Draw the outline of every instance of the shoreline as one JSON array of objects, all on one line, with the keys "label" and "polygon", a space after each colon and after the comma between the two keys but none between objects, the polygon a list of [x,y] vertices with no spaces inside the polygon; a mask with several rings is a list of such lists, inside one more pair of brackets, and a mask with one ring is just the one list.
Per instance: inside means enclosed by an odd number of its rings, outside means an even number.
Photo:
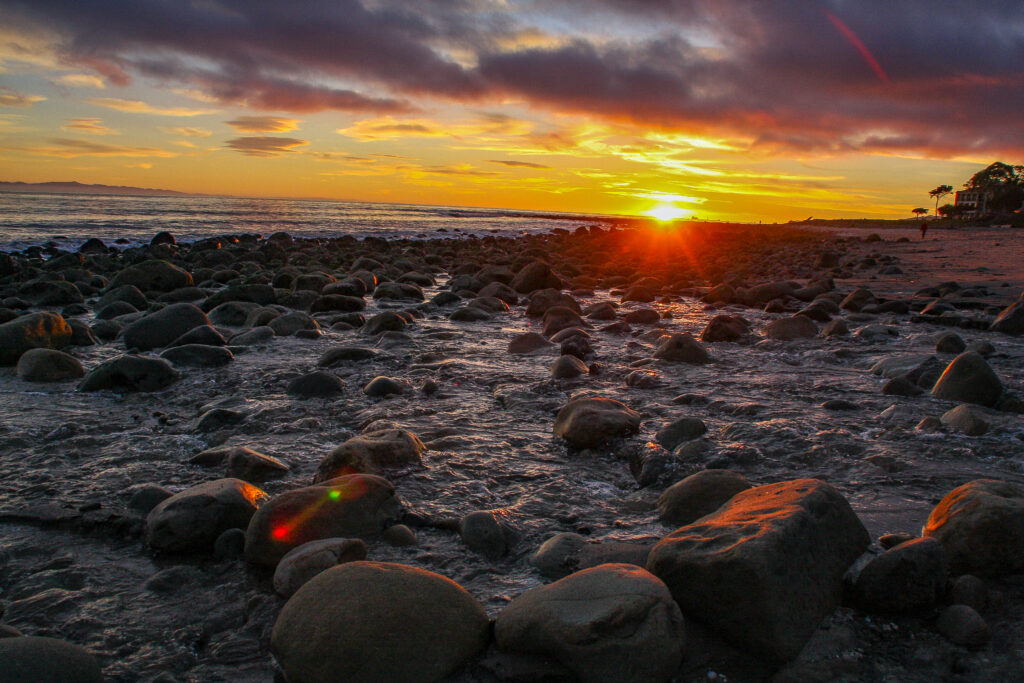
[{"label": "shoreline", "polygon": [[[677,526],[659,518],[658,497],[673,484],[697,472],[730,468],[756,486],[810,478],[825,479],[844,496],[871,536],[873,554],[886,533],[917,535],[938,500],[967,480],[997,478],[1024,485],[1024,420],[1011,401],[975,409],[988,431],[971,437],[945,424],[930,432],[919,425],[956,405],[927,393],[887,394],[888,379],[871,371],[883,359],[934,356],[943,368],[955,356],[935,349],[938,337],[953,331],[967,344],[992,343],[987,360],[1013,399],[1024,390],[1024,338],[988,330],[989,322],[1024,289],[1023,233],[982,232],[917,241],[887,234],[880,241],[781,226],[750,233],[742,225],[702,223],[690,230],[594,230],[460,240],[250,239],[209,238],[186,244],[161,243],[111,254],[101,245],[36,261],[17,254],[0,261],[0,286],[11,313],[56,310],[98,343],[65,347],[91,375],[141,342],[132,326],[160,307],[192,305],[210,319],[209,350],[174,351],[169,331],[144,344],[143,358],[169,358],[177,377],[152,392],[115,384],[98,392],[82,391],[77,377],[43,384],[20,377],[12,365],[1,368],[0,524],[9,531],[0,583],[6,601],[3,621],[29,634],[62,638],[91,649],[110,681],[141,680],[166,672],[175,677],[274,679],[269,636],[285,600],[273,592],[268,571],[241,557],[205,547],[180,553],[154,547],[148,508],[135,496],[179,493],[232,471],[208,451],[246,446],[289,468],[255,484],[273,498],[308,486],[333,448],[361,437],[404,429],[425,447],[402,464],[379,470],[393,484],[415,546],[368,538],[367,559],[436,571],[463,586],[494,618],[521,592],[551,581],[538,570],[534,554],[554,533],[577,533],[597,559],[634,562]],[[1022,656],[1011,647],[1024,607],[1020,585],[994,578],[988,585],[1004,599],[982,614],[1001,635],[980,652],[953,645],[935,630],[933,611],[885,619],[845,602],[823,621],[806,650],[780,668],[795,681],[890,674],[905,680],[938,680],[956,661],[983,680],[1020,670]],[[738,681],[761,680],[779,668],[685,616],[689,638],[678,680],[705,681],[710,670]],[[574,399],[591,395],[619,401],[637,413],[637,427],[627,437],[580,447],[553,431],[554,416]],[[467,517],[487,511],[507,532],[500,551],[484,555],[462,528]],[[697,336],[711,363],[678,362],[658,356],[667,340],[681,332]],[[490,648],[446,681],[494,683],[503,652]],[[666,448],[663,428],[682,417],[699,420],[706,432]],[[814,332],[786,339],[773,331],[801,310]],[[559,314],[582,334],[532,313],[559,304],[580,309]],[[139,286],[138,303],[102,297],[129,281]],[[727,342],[705,334],[715,316],[730,316]],[[319,372],[323,395],[302,395],[300,380]],[[841,308],[848,295],[862,287],[875,298]],[[516,340],[538,345],[528,354],[509,353]],[[575,377],[552,375],[557,364],[578,368]],[[152,258],[174,263],[174,269],[146,265]],[[197,615],[184,604],[209,606]]]}]

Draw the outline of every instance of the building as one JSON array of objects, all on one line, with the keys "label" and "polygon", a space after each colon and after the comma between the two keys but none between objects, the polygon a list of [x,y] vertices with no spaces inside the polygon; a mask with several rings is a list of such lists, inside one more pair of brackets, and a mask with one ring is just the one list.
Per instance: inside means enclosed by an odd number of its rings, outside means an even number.
[{"label": "building", "polygon": [[983,190],[972,189],[957,191],[955,195],[954,206],[964,208],[964,216],[969,217],[981,215],[986,213],[988,199],[990,195],[989,191]]}]

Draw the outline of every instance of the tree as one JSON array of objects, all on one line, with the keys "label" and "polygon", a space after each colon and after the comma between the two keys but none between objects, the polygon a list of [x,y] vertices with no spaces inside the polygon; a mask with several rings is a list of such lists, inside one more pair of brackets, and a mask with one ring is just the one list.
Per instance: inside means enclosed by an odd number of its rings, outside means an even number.
[{"label": "tree", "polygon": [[923,216],[928,213],[929,210],[925,208],[921,207],[917,208],[912,209],[912,213],[913,213],[917,216]]},{"label": "tree", "polygon": [[1024,201],[1024,166],[1020,165],[1013,166],[1002,162],[994,162],[984,169],[976,173],[964,184],[967,189],[985,192],[987,196],[987,210],[997,212],[1008,212],[1018,209]]},{"label": "tree", "polygon": [[928,193],[930,196],[935,198],[935,206],[936,214],[938,211],[938,200],[953,192],[953,186],[944,184],[937,187]]},{"label": "tree", "polygon": [[956,206],[952,204],[945,204],[937,209],[938,214],[946,218],[960,218],[968,209],[968,207],[962,206]]}]

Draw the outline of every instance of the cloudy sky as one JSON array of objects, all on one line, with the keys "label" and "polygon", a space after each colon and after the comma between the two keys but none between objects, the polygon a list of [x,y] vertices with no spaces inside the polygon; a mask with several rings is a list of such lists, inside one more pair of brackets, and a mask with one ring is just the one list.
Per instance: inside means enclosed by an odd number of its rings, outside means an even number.
[{"label": "cloudy sky", "polygon": [[914,206],[932,207],[927,191],[944,182],[956,186],[992,160],[1024,163],[1024,4],[1019,0],[970,3],[939,0],[365,0],[0,0],[0,180],[69,180],[257,196],[311,197],[634,214],[661,208],[699,217],[747,220],[840,216],[908,216]]}]

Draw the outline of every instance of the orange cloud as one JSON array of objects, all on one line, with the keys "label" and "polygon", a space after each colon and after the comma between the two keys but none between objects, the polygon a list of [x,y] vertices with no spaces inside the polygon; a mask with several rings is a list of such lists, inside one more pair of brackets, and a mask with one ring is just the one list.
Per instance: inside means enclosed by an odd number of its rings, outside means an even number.
[{"label": "orange cloud", "polygon": [[248,156],[263,157],[277,157],[295,151],[296,147],[307,145],[308,141],[294,138],[264,137],[243,137],[235,138],[226,142],[227,147]]},{"label": "orange cloud", "polygon": [[46,100],[46,97],[35,95],[27,95],[6,87],[0,86],[0,106],[25,107],[29,107],[38,102]]},{"label": "orange cloud", "polygon": [[270,116],[240,116],[232,120],[224,122],[241,132],[248,133],[280,133],[298,129],[299,120],[290,118]]},{"label": "orange cloud", "polygon": [[119,133],[103,125],[101,119],[97,118],[88,117],[86,118],[79,118],[69,119],[61,128],[66,131],[71,132],[87,133],[93,135],[115,135]]},{"label": "orange cloud", "polygon": [[94,105],[129,113],[139,113],[178,117],[189,117],[217,113],[217,109],[194,109],[183,107],[157,107],[141,101],[115,98],[93,98],[86,101]]},{"label": "orange cloud", "polygon": [[83,156],[116,157],[172,157],[177,155],[173,152],[153,147],[136,147],[98,143],[90,141],[61,138],[51,138],[49,144],[41,145],[7,146],[2,149],[35,155],[68,158]]}]

